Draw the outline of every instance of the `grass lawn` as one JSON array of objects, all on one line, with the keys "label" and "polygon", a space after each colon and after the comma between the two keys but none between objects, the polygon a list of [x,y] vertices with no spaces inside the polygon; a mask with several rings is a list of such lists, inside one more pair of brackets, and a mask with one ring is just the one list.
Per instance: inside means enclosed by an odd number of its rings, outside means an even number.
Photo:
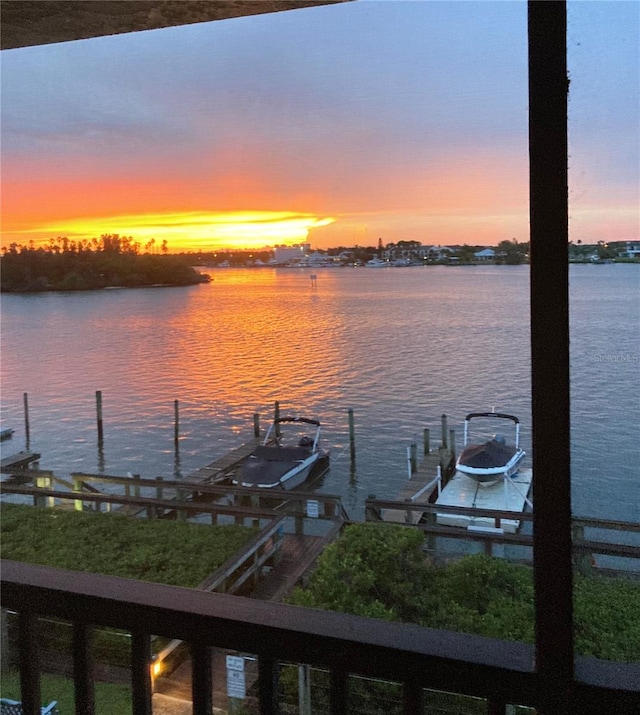
[{"label": "grass lawn", "polygon": [[[128,715],[132,712],[130,687],[126,685],[95,683],[96,712],[102,715]],[[75,711],[73,683],[72,679],[44,674],[41,679],[41,687],[42,705],[46,705],[53,701],[57,701],[60,715],[72,715]],[[2,676],[0,684],[0,697],[16,700],[21,700],[19,678],[17,674],[10,673]]]}]

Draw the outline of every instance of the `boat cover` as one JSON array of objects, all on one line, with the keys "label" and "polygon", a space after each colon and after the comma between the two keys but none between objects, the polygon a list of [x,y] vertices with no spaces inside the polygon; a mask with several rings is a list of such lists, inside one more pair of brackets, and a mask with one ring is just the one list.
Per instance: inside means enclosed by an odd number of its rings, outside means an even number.
[{"label": "boat cover", "polygon": [[478,469],[487,469],[505,466],[512,459],[516,452],[516,447],[503,444],[495,439],[493,439],[483,444],[477,445],[469,445],[463,449],[458,461],[459,465],[465,466]]},{"label": "boat cover", "polygon": [[302,461],[309,458],[312,454],[311,450],[301,447],[258,446],[253,453],[242,465],[242,482],[246,485],[250,484],[259,485],[277,485],[282,478]]}]

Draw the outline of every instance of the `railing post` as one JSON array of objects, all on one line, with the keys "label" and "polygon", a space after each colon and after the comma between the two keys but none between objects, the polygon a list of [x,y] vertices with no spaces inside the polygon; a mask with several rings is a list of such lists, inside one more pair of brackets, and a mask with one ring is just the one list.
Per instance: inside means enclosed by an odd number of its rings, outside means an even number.
[{"label": "railing post", "polygon": [[[81,493],[82,489],[83,481],[79,478],[73,478],[73,491],[77,493]],[[74,500],[74,509],[77,511],[83,511],[83,500]]]},{"label": "railing post", "polygon": [[330,674],[330,709],[331,715],[346,715],[347,711],[348,695],[348,676],[345,670],[339,670],[333,669]]},{"label": "railing post", "polygon": [[261,715],[278,715],[279,711],[277,697],[279,673],[279,668],[277,663],[272,657],[264,655],[260,655],[258,661],[258,681],[259,689],[258,693],[259,705],[259,711]]},{"label": "railing post", "polygon": [[133,632],[131,644],[131,695],[133,715],[152,715],[151,657],[150,635],[142,632]]},{"label": "railing post", "polygon": [[191,644],[192,680],[192,709],[193,715],[209,715],[213,712],[212,689],[212,674],[211,649],[209,646],[201,644]]},{"label": "railing post", "polygon": [[72,639],[75,700],[76,712],[88,715],[94,715],[95,709],[95,703],[92,648],[90,643],[91,633],[91,627],[83,623],[73,622]]},{"label": "railing post", "polygon": [[18,617],[19,661],[22,707],[23,715],[40,715],[41,700],[39,663],[38,624],[37,617],[29,612],[19,612]]}]

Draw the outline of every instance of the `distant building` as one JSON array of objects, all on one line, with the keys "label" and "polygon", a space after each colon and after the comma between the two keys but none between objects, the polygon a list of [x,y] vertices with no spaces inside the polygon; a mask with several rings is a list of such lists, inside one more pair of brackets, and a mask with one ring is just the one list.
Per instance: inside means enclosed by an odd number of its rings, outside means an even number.
[{"label": "distant building", "polygon": [[474,253],[474,258],[479,261],[487,261],[494,260],[496,255],[494,250],[490,248],[485,248]]},{"label": "distant building", "polygon": [[640,243],[626,242],[626,248],[625,253],[626,257],[631,258],[640,258]]},{"label": "distant building", "polygon": [[310,244],[305,243],[303,244],[295,244],[290,246],[282,245],[275,246],[274,253],[273,262],[277,264],[281,264],[297,262],[303,259],[310,249]]}]

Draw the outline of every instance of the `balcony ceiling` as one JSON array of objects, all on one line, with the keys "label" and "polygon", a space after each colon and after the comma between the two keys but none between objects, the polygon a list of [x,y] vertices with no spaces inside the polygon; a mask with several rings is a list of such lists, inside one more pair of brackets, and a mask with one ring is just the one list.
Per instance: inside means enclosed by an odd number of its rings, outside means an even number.
[{"label": "balcony ceiling", "polygon": [[1,21],[0,48],[7,49],[77,40],[95,37],[225,19],[236,17],[331,4],[347,0],[45,0],[1,0],[0,5],[0,17]]}]

